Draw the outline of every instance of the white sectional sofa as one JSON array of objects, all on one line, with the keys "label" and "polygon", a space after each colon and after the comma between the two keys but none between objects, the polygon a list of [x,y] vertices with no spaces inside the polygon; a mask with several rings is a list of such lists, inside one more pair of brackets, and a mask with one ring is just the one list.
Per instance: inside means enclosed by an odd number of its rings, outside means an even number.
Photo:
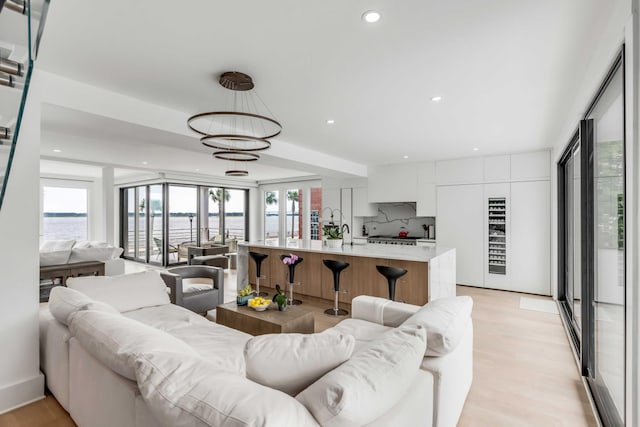
[{"label": "white sectional sofa", "polygon": [[352,305],[353,317],[319,334],[284,334],[255,337],[211,322],[189,310],[170,304],[163,281],[156,271],[110,278],[97,283],[93,277],[69,279],[68,288],[53,289],[48,308],[43,308],[40,315],[41,363],[49,389],[80,427],[263,425],[268,426],[423,426],[454,427],[457,422],[472,381],[473,330],[470,316],[472,301],[466,296],[433,301],[423,308],[366,296],[354,298]]},{"label": "white sectional sofa", "polygon": [[71,264],[89,261],[100,261],[105,263],[105,275],[110,276],[124,274],[124,260],[120,257],[123,252],[123,248],[116,247],[105,242],[80,240],[51,240],[43,242],[40,246],[40,267]]}]

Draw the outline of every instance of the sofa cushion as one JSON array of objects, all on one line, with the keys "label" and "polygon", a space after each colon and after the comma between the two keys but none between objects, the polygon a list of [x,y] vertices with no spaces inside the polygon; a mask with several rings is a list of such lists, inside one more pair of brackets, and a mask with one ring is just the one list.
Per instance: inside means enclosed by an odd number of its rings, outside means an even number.
[{"label": "sofa cushion", "polygon": [[356,319],[345,319],[332,328],[344,334],[355,336],[355,346],[354,353],[358,352],[364,348],[372,341],[376,340],[383,334],[393,328],[364,320]]},{"label": "sofa cushion", "polygon": [[344,334],[332,328],[321,333],[313,334],[284,333],[258,336],[250,339],[246,344],[244,351],[247,378],[261,384],[284,392],[290,395],[294,396],[328,372],[349,359],[354,350],[355,340],[353,336]]},{"label": "sofa cushion", "polygon": [[427,347],[426,356],[441,356],[447,354],[455,349],[463,336],[472,312],[473,304],[473,300],[468,296],[459,296],[438,299],[431,301],[406,320],[402,325],[422,325],[427,331]]},{"label": "sofa cushion", "polygon": [[68,263],[72,248],[75,243],[75,240],[52,240],[48,241],[44,241],[40,247],[40,266],[47,266],[64,264]]},{"label": "sofa cushion", "polygon": [[177,427],[206,426],[227,426],[302,427],[318,425],[306,409],[294,399],[279,391],[258,384],[238,375],[220,370],[214,361],[185,356],[181,357],[161,352],[141,354],[136,363],[136,377],[141,394],[155,418],[165,426]]},{"label": "sofa cushion", "polygon": [[51,291],[48,304],[50,312],[57,321],[68,326],[68,319],[70,315],[78,311],[87,309],[114,313],[119,315],[120,313],[113,307],[107,304],[92,300],[90,297],[76,290],[61,286],[56,286]]},{"label": "sofa cushion", "polygon": [[303,403],[321,425],[329,427],[363,425],[372,422],[394,407],[410,387],[419,371],[419,367],[426,347],[426,331],[420,325],[395,328],[385,333],[347,361],[324,376],[299,394],[296,399]]},{"label": "sofa cushion", "polygon": [[162,351],[176,353],[178,357],[189,355],[195,356],[196,352],[188,345],[182,341],[166,333],[120,315],[89,310],[75,312],[69,318],[69,328],[73,336],[77,339],[84,349],[110,369],[127,378],[135,380],[134,362],[140,353],[153,351]]},{"label": "sofa cushion", "polygon": [[67,286],[83,293],[95,300],[104,302],[113,306],[121,312],[124,312],[141,308],[161,305],[170,303],[169,297],[166,286],[158,271],[146,271],[138,273],[115,276],[94,276],[76,277],[67,279]]},{"label": "sofa cushion", "polygon": [[95,247],[79,248],[74,247],[71,251],[68,263],[74,263],[90,261],[100,261],[104,262],[119,257],[123,250],[122,248],[110,247],[99,248]]}]

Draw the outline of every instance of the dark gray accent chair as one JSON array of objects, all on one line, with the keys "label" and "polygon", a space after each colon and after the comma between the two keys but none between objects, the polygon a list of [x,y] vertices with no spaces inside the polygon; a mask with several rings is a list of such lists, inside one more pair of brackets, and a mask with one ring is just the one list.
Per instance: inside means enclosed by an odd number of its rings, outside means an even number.
[{"label": "dark gray accent chair", "polygon": [[[204,314],[208,311],[214,309],[218,305],[224,303],[224,270],[219,267],[203,266],[190,266],[178,267],[170,269],[166,272],[161,272],[161,276],[171,291],[170,298],[172,303],[183,307],[197,313]],[[189,291],[185,292],[183,288],[183,279],[207,278],[213,280],[213,287],[209,289]]]}]

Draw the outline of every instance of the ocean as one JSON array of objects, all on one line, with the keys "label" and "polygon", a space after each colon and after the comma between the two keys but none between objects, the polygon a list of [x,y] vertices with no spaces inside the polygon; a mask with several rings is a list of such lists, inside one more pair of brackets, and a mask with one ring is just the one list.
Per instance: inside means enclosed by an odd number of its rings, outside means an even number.
[{"label": "ocean", "polygon": [[[87,240],[88,217],[43,217],[43,240]],[[169,218],[169,242],[173,245],[188,241],[195,240],[197,232],[197,225],[195,219],[192,226],[188,217],[178,216]],[[227,216],[225,222],[229,237],[244,240],[245,236],[244,227],[244,217],[234,216]],[[278,216],[265,216],[265,227],[267,236],[276,236],[278,232]],[[209,217],[209,235],[212,240],[219,232],[218,216]],[[162,220],[157,216],[152,219],[154,237],[160,238],[162,234]],[[133,218],[130,218],[129,226],[131,238],[133,240]],[[145,219],[140,218],[140,229],[144,231]],[[298,222],[297,215],[294,223]]]}]

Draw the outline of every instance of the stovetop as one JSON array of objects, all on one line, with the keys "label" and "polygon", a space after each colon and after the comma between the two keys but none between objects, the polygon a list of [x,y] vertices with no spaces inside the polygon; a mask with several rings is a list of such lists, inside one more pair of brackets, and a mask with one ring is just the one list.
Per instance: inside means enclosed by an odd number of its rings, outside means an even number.
[{"label": "stovetop", "polygon": [[402,237],[398,236],[382,235],[377,235],[375,236],[368,236],[368,238],[375,239],[390,239],[409,240],[415,240],[419,239],[419,237],[411,236]]},{"label": "stovetop", "polygon": [[398,236],[384,236],[380,235],[378,236],[369,236],[367,239],[367,243],[382,244],[411,245],[416,245],[416,241],[419,237],[411,236],[402,237]]}]

